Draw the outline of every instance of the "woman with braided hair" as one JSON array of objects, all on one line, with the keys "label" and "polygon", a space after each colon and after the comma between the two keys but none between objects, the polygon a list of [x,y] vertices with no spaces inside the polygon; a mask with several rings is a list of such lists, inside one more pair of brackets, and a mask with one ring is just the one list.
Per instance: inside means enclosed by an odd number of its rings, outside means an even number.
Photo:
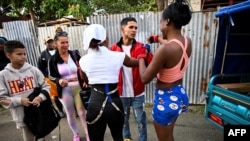
[{"label": "woman with braided hair", "polygon": [[163,12],[160,22],[160,29],[162,33],[162,37],[165,41],[158,47],[151,62],[146,69],[145,63],[143,58],[139,60],[139,67],[140,75],[142,82],[146,84],[153,80],[154,77],[157,76],[153,107],[152,112],[152,118],[153,116],[155,130],[159,141],[174,141],[173,132],[174,126],[176,121],[178,117],[181,113],[186,111],[189,105],[188,97],[186,92],[182,84],[182,80],[185,73],[188,65],[192,47],[191,43],[191,39],[187,37],[182,35],[181,28],[189,23],[191,19],[191,11],[187,0],[176,0],[168,6]]}]

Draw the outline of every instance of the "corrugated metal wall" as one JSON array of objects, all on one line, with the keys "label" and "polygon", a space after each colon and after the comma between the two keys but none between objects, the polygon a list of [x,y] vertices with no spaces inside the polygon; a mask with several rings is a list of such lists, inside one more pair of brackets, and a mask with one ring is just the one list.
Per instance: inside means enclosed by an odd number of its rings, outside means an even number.
[{"label": "corrugated metal wall", "polygon": [[[13,21],[11,22],[4,22],[3,25],[3,29],[0,30],[0,36],[4,36],[9,40],[18,40],[22,42],[26,47],[27,59],[28,62],[35,66],[37,66],[37,60],[42,50],[46,48],[44,44],[44,39],[48,36],[54,37],[55,33],[56,26],[52,26],[42,27],[35,28],[35,27],[32,21]],[[64,31],[68,32],[69,36],[70,49],[78,49],[83,56],[86,52],[83,50],[82,46],[83,38],[83,32],[87,26],[88,25],[76,26],[63,26],[64,25],[61,26]]]},{"label": "corrugated metal wall", "polygon": [[[189,96],[189,102],[192,104],[204,104],[205,101],[204,96],[206,89],[206,83],[208,80],[212,62],[213,61],[214,47],[216,39],[217,33],[217,20],[215,17],[215,12],[213,11],[207,12],[199,12],[193,13],[192,18],[189,24],[182,29],[184,35],[189,36],[192,40],[193,49],[189,67],[185,75],[184,79],[183,84],[186,88]],[[117,42],[121,38],[120,27],[120,22],[124,17],[131,16],[137,19],[138,26],[138,30],[136,38],[139,41],[146,43],[146,39],[149,35],[156,34],[161,35],[159,28],[160,20],[161,16],[161,12],[139,12],[135,13],[131,13],[110,15],[97,16],[93,16],[89,17],[89,23],[95,23],[102,24],[107,29],[110,42],[110,44]],[[155,80],[148,84],[147,83],[146,96],[146,101],[152,104]],[[153,53],[159,44],[153,44],[151,45]]]},{"label": "corrugated metal wall", "polygon": [[[204,99],[206,88],[206,84],[208,81],[212,62],[215,50],[214,49],[217,36],[218,19],[215,18],[215,11],[199,12],[193,13],[192,19],[189,24],[182,29],[184,35],[189,36],[192,40],[193,48],[189,66],[184,78],[183,84],[186,88],[189,96],[189,100],[190,104],[204,104]],[[92,16],[88,18],[91,23],[98,23],[103,25],[107,30],[109,38],[110,44],[117,42],[121,38],[120,27],[120,20],[125,17],[129,16],[136,17],[138,24],[138,30],[136,38],[139,41],[146,43],[146,39],[149,35],[156,34],[161,34],[159,28],[159,24],[161,13],[159,12],[139,12],[135,13],[120,14]],[[45,49],[44,42],[44,38],[47,36],[54,36],[56,27],[57,26],[38,27],[36,31],[32,22],[30,21],[16,21],[12,22],[4,23],[4,28],[2,32],[0,30],[0,35],[5,35],[9,39],[17,39],[21,41],[26,45],[27,49],[28,62],[36,66],[36,62],[37,58],[40,54],[41,50]],[[70,49],[77,49],[84,55],[85,53],[82,48],[83,32],[87,25],[80,26],[61,26],[64,31],[68,32],[69,36]],[[153,96],[155,80],[154,80],[146,86],[146,103],[153,103]],[[151,46],[153,53],[157,48],[158,44],[152,44]]]},{"label": "corrugated metal wall", "polygon": [[[68,26],[62,25],[61,28],[68,33],[68,34],[70,49],[75,50],[73,49],[78,49],[83,56],[86,52],[83,49],[83,32],[87,26],[88,25],[76,26]],[[38,35],[39,45],[41,50],[43,50],[47,47],[44,44],[44,39],[48,36],[52,36],[50,37],[54,38],[56,27],[59,25],[56,25],[54,26],[38,27]]]},{"label": "corrugated metal wall", "polygon": [[32,21],[15,21],[11,22],[4,22],[3,25],[4,32],[5,38],[6,36],[8,40],[18,40],[22,42],[25,45],[26,49],[27,57],[27,61],[31,64],[35,66],[37,66],[37,57],[40,53],[40,50],[38,44],[37,35],[35,29],[35,27]]},{"label": "corrugated metal wall", "polygon": [[207,88],[207,83],[209,80],[210,72],[213,61],[213,56],[215,52],[215,46],[217,35],[218,29],[218,19],[215,18],[215,12],[201,12],[197,13],[194,13],[191,21],[189,25],[188,25],[183,29],[183,33],[188,36],[191,37],[192,41],[192,47],[193,45],[191,61],[185,76],[184,79],[184,85],[188,91],[190,100],[189,99],[190,103],[196,104],[200,104],[205,102],[205,92]]}]

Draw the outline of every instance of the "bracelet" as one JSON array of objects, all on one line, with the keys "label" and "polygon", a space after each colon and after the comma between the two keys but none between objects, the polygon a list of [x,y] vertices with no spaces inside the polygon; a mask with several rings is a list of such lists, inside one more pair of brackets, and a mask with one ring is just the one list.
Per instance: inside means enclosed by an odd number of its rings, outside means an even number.
[{"label": "bracelet", "polygon": [[159,42],[158,38],[160,37],[157,35],[153,35],[153,37],[154,43],[158,43]]}]

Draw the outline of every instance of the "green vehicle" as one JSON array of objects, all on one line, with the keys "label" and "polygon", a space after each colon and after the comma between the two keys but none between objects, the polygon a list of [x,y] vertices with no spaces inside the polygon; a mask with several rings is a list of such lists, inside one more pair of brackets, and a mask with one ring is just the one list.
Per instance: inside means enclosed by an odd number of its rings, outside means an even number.
[{"label": "green vehicle", "polygon": [[211,123],[219,128],[223,130],[225,125],[250,125],[250,21],[248,18],[250,14],[250,1],[249,0],[231,6],[223,7],[216,13],[216,17],[220,19],[218,24],[219,28],[217,41],[216,46],[216,52],[211,76],[206,94],[206,107],[205,118]]}]

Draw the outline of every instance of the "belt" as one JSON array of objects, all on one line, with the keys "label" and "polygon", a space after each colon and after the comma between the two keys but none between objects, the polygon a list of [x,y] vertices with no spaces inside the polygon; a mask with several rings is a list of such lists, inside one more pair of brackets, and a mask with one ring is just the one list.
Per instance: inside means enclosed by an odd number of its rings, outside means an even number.
[{"label": "belt", "polygon": [[[115,90],[110,91],[107,93],[105,94],[109,95],[114,93],[119,89],[117,88],[113,89]],[[93,90],[102,94],[104,94],[106,93],[102,91],[97,89],[98,88],[93,88]]]},{"label": "belt", "polygon": [[111,94],[115,93],[118,89],[116,88],[113,90],[106,93],[97,89],[98,88],[93,88],[93,90],[97,92],[102,94],[106,94],[106,97],[103,103],[99,113],[95,119],[93,121],[89,122],[87,121],[88,124],[93,124],[100,119],[100,118],[103,113],[105,106],[108,100],[110,102],[115,109],[123,114],[124,114],[120,109],[112,100],[110,96]]}]

